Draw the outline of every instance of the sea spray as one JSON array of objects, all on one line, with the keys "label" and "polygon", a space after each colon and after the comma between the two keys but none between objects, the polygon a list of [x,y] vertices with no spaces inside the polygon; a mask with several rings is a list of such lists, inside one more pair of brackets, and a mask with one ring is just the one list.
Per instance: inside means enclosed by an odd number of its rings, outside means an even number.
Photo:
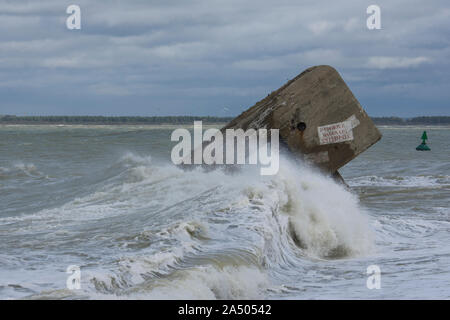
[{"label": "sea spray", "polygon": [[[188,172],[169,164],[154,163],[150,157],[127,153],[104,170],[104,183],[95,188],[94,192],[74,199],[57,208],[43,210],[17,221],[26,224],[27,217],[33,221],[33,229],[49,228],[50,222],[54,224],[53,231],[44,238],[34,237],[34,242],[49,241],[54,246],[78,249],[80,256],[88,254],[91,260],[102,259],[103,263],[93,268],[80,265],[83,271],[82,290],[72,294],[100,298],[152,298],[221,299],[264,298],[271,292],[281,292],[290,277],[302,278],[302,267],[307,259],[320,259],[351,257],[369,252],[372,242],[367,222],[355,196],[329,178],[302,164],[296,163],[283,157],[278,175],[261,177],[257,167],[244,167],[231,175],[223,170],[206,171],[200,168]],[[67,291],[55,290],[54,297],[67,296]],[[99,246],[103,249],[97,253],[90,248]],[[45,291],[46,296],[53,294]]]},{"label": "sea spray", "polygon": [[369,253],[373,248],[373,236],[369,226],[368,219],[359,205],[358,197],[331,179],[320,174],[313,169],[303,165],[296,165],[289,161],[284,161],[279,174],[274,182],[282,200],[282,212],[289,215],[289,228],[297,245],[307,253],[313,256],[324,258],[338,258]]},{"label": "sea spray", "polygon": [[[126,295],[151,298],[226,299],[264,297],[268,289],[275,290],[272,276],[288,266],[299,268],[302,263],[299,258],[341,258],[367,254],[372,248],[373,240],[364,212],[360,209],[357,197],[331,179],[320,174],[307,166],[283,158],[280,172],[274,177],[261,177],[255,168],[245,168],[241,171],[230,175],[220,170],[206,172],[199,168],[193,171],[172,170],[164,184],[169,186],[165,201],[167,206],[174,202],[176,194],[179,202],[171,205],[171,209],[161,211],[159,226],[152,231],[148,230],[132,239],[140,241],[127,240],[126,246],[142,246],[154,253],[121,258],[114,273],[107,277],[96,277],[91,279],[97,293],[119,296]],[[126,183],[128,192],[134,189],[133,185],[150,186],[157,182],[162,184],[161,173],[165,171],[163,167],[152,165],[152,170],[133,170],[142,167],[142,162],[138,158],[135,166],[131,168],[130,175],[143,174],[142,178]],[[167,246],[158,248],[158,243],[171,243]],[[190,208],[184,213],[182,208]]]}]

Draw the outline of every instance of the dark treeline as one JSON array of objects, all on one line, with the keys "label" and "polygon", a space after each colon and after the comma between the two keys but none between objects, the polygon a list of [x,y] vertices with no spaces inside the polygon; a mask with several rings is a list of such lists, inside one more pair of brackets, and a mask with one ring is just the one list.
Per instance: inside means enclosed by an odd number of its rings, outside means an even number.
[{"label": "dark treeline", "polygon": [[[232,117],[189,116],[154,116],[150,117],[132,116],[28,116],[0,115],[0,124],[191,124],[195,121],[202,121],[205,123],[226,123],[232,120]],[[450,125],[450,116],[424,116],[422,117],[407,118],[391,117],[371,117],[376,125]]]},{"label": "dark treeline", "polygon": [[407,119],[396,117],[371,117],[374,123],[378,125],[450,125],[450,116],[420,116],[422,117],[406,118]]},{"label": "dark treeline", "polygon": [[205,123],[224,123],[228,122],[233,118],[223,117],[197,116],[155,116],[151,117],[129,116],[21,116],[7,115],[1,116],[0,114],[0,123],[7,124],[191,124],[195,121],[202,121]]}]

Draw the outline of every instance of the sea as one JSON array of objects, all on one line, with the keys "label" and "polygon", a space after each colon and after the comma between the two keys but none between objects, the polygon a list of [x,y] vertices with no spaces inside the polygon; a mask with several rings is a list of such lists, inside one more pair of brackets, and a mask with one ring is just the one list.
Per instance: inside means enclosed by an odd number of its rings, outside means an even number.
[{"label": "sea", "polygon": [[[257,166],[244,166],[236,171],[195,169],[185,170],[174,165],[170,156],[174,143],[169,138],[175,126],[1,125],[0,130],[0,299],[450,299],[450,127],[380,127],[383,139],[339,170],[348,185],[339,184],[310,165],[282,153],[278,174],[271,176],[261,176]],[[415,150],[425,129],[431,151],[421,152]]]}]

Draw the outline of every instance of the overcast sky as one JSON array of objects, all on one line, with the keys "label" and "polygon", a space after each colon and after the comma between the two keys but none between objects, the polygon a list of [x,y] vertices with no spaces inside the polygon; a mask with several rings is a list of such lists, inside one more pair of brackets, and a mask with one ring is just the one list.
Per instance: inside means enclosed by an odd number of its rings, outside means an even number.
[{"label": "overcast sky", "polygon": [[[192,115],[231,116],[237,115],[308,67],[323,64],[331,65],[338,70],[366,111],[373,116],[392,115],[404,117],[422,115],[450,115],[450,2],[446,0],[347,0],[343,1],[299,0],[261,0],[255,1],[233,0],[125,0],[40,0],[0,0],[0,114],[34,115]],[[81,30],[66,29],[67,8],[71,3],[81,6]],[[381,7],[381,30],[368,30],[366,7],[374,3]]]}]

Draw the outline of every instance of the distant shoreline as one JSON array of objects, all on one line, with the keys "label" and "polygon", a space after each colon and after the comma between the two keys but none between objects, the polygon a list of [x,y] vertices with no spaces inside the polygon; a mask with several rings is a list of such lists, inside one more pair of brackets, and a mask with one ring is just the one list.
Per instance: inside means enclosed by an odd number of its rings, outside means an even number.
[{"label": "distant shoreline", "polygon": [[[201,121],[205,124],[221,124],[230,122],[234,117],[187,116],[164,116],[144,117],[136,116],[134,117],[120,116],[28,116],[0,115],[0,125],[192,125],[194,121]],[[426,126],[450,126],[450,116],[433,116],[427,117],[422,117],[405,118],[393,117],[371,117],[375,125],[386,126],[415,126],[419,125]]]},{"label": "distant shoreline", "polygon": [[416,126],[420,125],[421,126],[450,126],[450,116],[421,116],[419,117],[408,118],[390,117],[371,117],[375,125],[396,126]]},{"label": "distant shoreline", "polygon": [[167,125],[171,126],[176,125],[192,125],[194,121],[201,121],[205,124],[220,124],[227,123],[233,119],[233,117],[188,116],[166,116],[144,117],[135,116],[131,117],[123,116],[45,116],[13,116],[9,115],[1,116],[0,114],[0,125],[82,125],[162,125]]}]

